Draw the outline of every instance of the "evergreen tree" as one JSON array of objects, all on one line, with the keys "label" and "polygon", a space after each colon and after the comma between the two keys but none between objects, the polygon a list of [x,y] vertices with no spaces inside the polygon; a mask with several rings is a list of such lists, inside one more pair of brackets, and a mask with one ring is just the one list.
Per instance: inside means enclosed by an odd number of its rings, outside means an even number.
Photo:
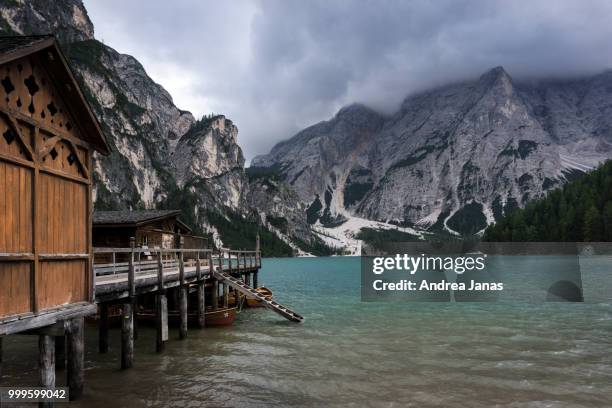
[{"label": "evergreen tree", "polygon": [[588,209],[585,214],[583,228],[583,240],[586,242],[594,242],[601,241],[602,235],[602,221],[598,210],[595,205],[591,205]]},{"label": "evergreen tree", "polygon": [[524,209],[514,211],[485,230],[482,240],[499,242],[508,241],[602,241],[612,242],[612,161],[608,161],[592,172],[560,188],[550,192],[546,198],[529,203]]},{"label": "evergreen tree", "polygon": [[[612,198],[606,204],[603,211],[602,218],[604,232],[603,233],[603,240],[607,242],[612,242]],[[609,184],[612,185],[612,180]]]}]

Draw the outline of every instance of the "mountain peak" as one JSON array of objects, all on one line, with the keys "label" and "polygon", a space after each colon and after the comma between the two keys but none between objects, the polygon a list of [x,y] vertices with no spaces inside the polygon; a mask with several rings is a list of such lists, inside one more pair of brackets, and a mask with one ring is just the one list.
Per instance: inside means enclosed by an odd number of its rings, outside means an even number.
[{"label": "mountain peak", "polygon": [[360,103],[353,103],[351,104],[343,107],[337,112],[336,116],[342,116],[348,114],[358,113],[367,111],[369,112],[373,111],[370,108]]},{"label": "mountain peak", "polygon": [[492,85],[500,81],[510,84],[512,83],[512,79],[505,69],[501,66],[497,66],[489,70],[480,76],[479,81],[485,84]]}]

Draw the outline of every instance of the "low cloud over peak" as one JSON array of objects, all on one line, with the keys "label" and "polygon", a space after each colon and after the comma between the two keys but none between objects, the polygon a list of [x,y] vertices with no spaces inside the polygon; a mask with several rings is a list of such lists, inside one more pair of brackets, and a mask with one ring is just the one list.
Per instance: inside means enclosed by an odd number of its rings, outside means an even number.
[{"label": "low cloud over peak", "polygon": [[96,36],[121,52],[132,54],[140,60],[152,77],[168,89],[179,107],[199,115],[211,112],[227,114],[240,128],[239,140],[248,158],[268,151],[277,142],[316,122],[330,118],[344,105],[359,102],[382,112],[392,112],[410,94],[458,80],[476,78],[492,67],[502,66],[514,78],[562,77],[594,74],[612,67],[612,1],[555,1],[535,0],[524,2],[479,0],[401,1],[292,1],[272,0],[227,2],[179,0],[172,2],[85,0],[96,30]]}]

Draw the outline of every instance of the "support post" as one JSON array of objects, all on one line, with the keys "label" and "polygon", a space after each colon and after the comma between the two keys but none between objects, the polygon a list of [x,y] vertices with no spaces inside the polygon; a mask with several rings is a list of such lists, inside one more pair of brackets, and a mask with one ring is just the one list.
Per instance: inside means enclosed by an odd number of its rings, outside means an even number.
[{"label": "support post", "polygon": [[212,249],[208,254],[208,258],[209,272],[212,278],[212,272],[213,274],[214,268],[213,262]]},{"label": "support post", "polygon": [[[219,253],[219,272],[223,273],[224,271],[224,257],[223,252],[220,248]],[[229,262],[229,266],[230,272],[231,274],[231,267],[232,269],[231,262],[231,251],[228,251]]]},{"label": "support post", "polygon": [[225,280],[223,283],[223,307],[227,309],[229,305],[229,286],[227,282]]},{"label": "support post", "polygon": [[71,322],[69,332],[67,336],[68,342],[68,355],[67,378],[67,382],[69,389],[69,396],[71,401],[77,399],[82,395],[84,380],[84,320],[83,316],[78,318],[74,318]]},{"label": "support post", "polygon": [[100,312],[99,321],[99,353],[107,353],[109,348],[109,335],[108,312],[108,305],[105,303],[101,303],[99,307]]},{"label": "support post", "polygon": [[[230,249],[228,252],[228,273],[231,275],[233,273],[233,269],[232,262],[233,262],[232,257],[232,252]],[[223,266],[222,268],[223,263],[222,262],[220,263],[221,267],[221,273],[223,270]],[[221,257],[222,257],[222,253],[220,250],[219,255]]]},{"label": "support post", "polygon": [[258,272],[256,269],[253,273],[253,288],[257,288],[258,286]]},{"label": "support post", "polygon": [[156,319],[156,352],[162,352],[165,347],[165,343],[168,339],[168,313],[167,298],[165,294],[156,294],[156,310],[157,314]]},{"label": "support post", "polygon": [[182,250],[183,246],[183,237],[179,234],[178,245],[180,251],[178,255],[179,257],[179,275],[180,285],[178,289],[179,291],[179,309],[180,315],[179,338],[184,340],[187,336],[188,322],[188,285],[185,284],[184,258]]},{"label": "support post", "polygon": [[133,331],[134,341],[138,341],[138,321],[137,317],[138,309],[138,298],[139,297],[135,296],[132,299],[132,307],[134,316],[133,323]]},{"label": "support post", "polygon": [[200,254],[198,251],[196,262],[197,286],[197,304],[198,328],[205,328],[205,280],[202,276],[201,263]]},{"label": "support post", "polygon": [[55,336],[55,352],[56,370],[65,369],[66,365],[66,336]]},{"label": "support post", "polygon": [[179,301],[180,317],[179,338],[184,340],[187,336],[188,322],[188,287],[185,285],[179,287],[179,297],[180,297]]},{"label": "support post", "polygon": [[258,233],[256,236],[256,245],[255,252],[256,250],[255,256],[256,266],[259,267],[261,266],[261,262],[260,245],[260,237]]},{"label": "support post", "polygon": [[124,303],[122,309],[122,322],[121,345],[121,369],[127,369],[133,367],[134,348],[133,323],[134,317],[131,299],[130,299]]},{"label": "support post", "polygon": [[219,281],[215,278],[213,278],[213,282],[212,299],[213,310],[217,311],[218,307],[218,301],[219,285]]},{"label": "support post", "polygon": [[181,286],[185,284],[185,281],[184,258],[182,250],[183,246],[183,237],[179,235],[179,241],[178,245],[179,249],[180,250],[178,254],[179,274],[179,278]]},{"label": "support post", "polygon": [[135,244],[135,238],[130,236],[130,245],[131,251],[129,260],[128,277],[129,297],[122,306],[122,322],[121,345],[121,369],[127,369],[133,367],[134,340],[134,311],[133,304],[135,293],[135,270],[134,266]]},{"label": "support post", "polygon": [[[50,335],[42,334],[39,337],[39,383],[41,387],[48,388],[55,388],[55,337]],[[38,407],[53,407],[53,402],[40,402]]]},{"label": "support post", "polygon": [[200,282],[198,282],[197,290],[198,304],[198,324],[199,328],[205,328],[205,313],[206,309],[205,302],[205,281],[203,280]]},{"label": "support post", "polygon": [[134,266],[135,244],[135,238],[130,236],[130,245],[131,251],[129,260],[128,279],[129,295],[131,299],[135,294],[135,270]]},{"label": "support post", "polygon": [[156,297],[156,351],[161,353],[164,349],[165,343],[168,339],[168,314],[167,300],[163,272],[163,267],[162,252],[158,251],[157,269],[158,275],[157,274],[158,282],[158,291]]}]

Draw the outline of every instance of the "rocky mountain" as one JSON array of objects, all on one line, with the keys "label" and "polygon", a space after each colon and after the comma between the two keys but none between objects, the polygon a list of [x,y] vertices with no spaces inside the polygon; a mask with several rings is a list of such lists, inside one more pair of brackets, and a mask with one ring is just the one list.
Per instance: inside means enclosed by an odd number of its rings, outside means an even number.
[{"label": "rocky mountain", "polygon": [[[273,202],[275,196],[265,197],[265,191],[258,191],[254,199],[250,197],[251,188],[244,167],[244,158],[237,139],[239,129],[224,115],[210,115],[197,121],[192,114],[176,107],[169,93],[149,77],[141,64],[132,56],[120,53],[95,39],[93,25],[81,0],[35,1],[15,1],[0,3],[0,35],[55,34],[98,118],[112,151],[108,157],[95,156],[94,169],[95,186],[94,193],[95,206],[99,209],[176,208],[183,210],[183,218],[195,228],[196,232],[211,232],[218,244],[232,245],[224,237],[223,228],[228,228],[238,220],[253,231],[274,227],[261,214],[268,206],[258,207],[259,203]],[[293,212],[287,216],[297,225],[303,226],[297,236],[299,240],[320,242],[309,232],[304,212]],[[282,211],[277,211],[276,217],[299,206],[297,202],[286,201]],[[291,233],[278,237],[266,233],[267,239],[292,241]],[[292,245],[283,242],[273,244],[278,248]]]},{"label": "rocky mountain", "polygon": [[342,109],[330,120],[312,126],[274,147],[269,154],[254,158],[252,166],[274,172],[294,188],[302,201],[310,206],[307,211],[310,223],[334,228],[347,219],[355,217],[402,225],[469,234],[481,231],[489,223],[586,171],[612,156],[612,72],[605,72],[594,77],[566,80],[516,81],[501,67],[496,67],[475,80],[452,84],[408,97],[393,115],[382,115],[362,105],[352,105]]}]

